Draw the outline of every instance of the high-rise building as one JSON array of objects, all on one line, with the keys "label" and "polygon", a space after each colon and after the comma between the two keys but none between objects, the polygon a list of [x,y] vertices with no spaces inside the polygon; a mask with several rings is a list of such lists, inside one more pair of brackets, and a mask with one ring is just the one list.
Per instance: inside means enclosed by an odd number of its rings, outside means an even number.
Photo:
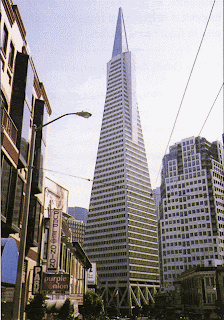
[{"label": "high-rise building", "polygon": [[161,201],[159,223],[159,242],[161,246],[160,255],[160,267],[161,275],[160,279],[162,287],[166,290],[170,290],[174,289],[173,282],[178,274],[194,266],[215,266],[224,262],[224,180],[223,151],[222,144],[217,141],[210,143],[205,138],[197,137],[191,137],[182,140],[170,147],[169,154],[165,155],[163,159],[161,190]]},{"label": "high-rise building", "polygon": [[83,221],[75,219],[74,217],[70,216],[66,216],[66,222],[68,226],[71,231],[72,235],[72,242],[77,242],[81,245],[83,245],[85,232],[86,226]]},{"label": "high-rise building", "polygon": [[153,195],[155,206],[155,210],[158,217],[159,214],[159,207],[161,199],[160,187],[157,187],[157,188],[153,190]]},{"label": "high-rise building", "polygon": [[117,313],[130,314],[133,307],[148,303],[149,299],[153,300],[153,294],[159,285],[158,268],[157,222],[143,138],[136,96],[136,90],[133,58],[128,46],[123,17],[122,9],[120,7],[119,11],[112,56],[107,65],[107,89],[102,123],[89,210],[84,246],[86,252],[91,262],[96,262],[100,289],[108,312],[117,309]]}]

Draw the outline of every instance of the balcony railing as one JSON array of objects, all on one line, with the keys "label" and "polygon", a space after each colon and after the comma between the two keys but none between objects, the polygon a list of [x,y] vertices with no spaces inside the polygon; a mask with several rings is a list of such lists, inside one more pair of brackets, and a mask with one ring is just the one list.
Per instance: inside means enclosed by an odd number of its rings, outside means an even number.
[{"label": "balcony railing", "polygon": [[17,131],[18,131],[13,121],[5,108],[2,108],[2,122],[1,124],[2,126],[5,130],[14,143],[15,144],[16,144],[17,136]]}]

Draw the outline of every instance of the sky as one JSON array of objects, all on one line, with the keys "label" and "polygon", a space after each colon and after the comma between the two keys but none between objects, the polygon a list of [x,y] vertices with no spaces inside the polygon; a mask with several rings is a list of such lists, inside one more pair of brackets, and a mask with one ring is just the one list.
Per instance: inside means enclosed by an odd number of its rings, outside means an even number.
[{"label": "sky", "polygon": [[199,48],[214,1],[210,0],[197,1],[192,0],[63,0],[13,0],[19,9],[27,34],[26,39],[40,80],[44,85],[53,111],[49,121],[65,113],[84,110],[93,114],[88,120],[77,116],[67,116],[48,126],[47,160],[45,166],[47,176],[65,188],[69,190],[69,206],[89,207],[91,191],[104,106],[106,91],[106,71],[107,63],[111,59],[119,6],[122,7],[129,49],[135,57],[136,67],[137,97],[152,187],[156,189],[160,184],[160,173],[161,165],[178,110],[181,107],[174,131],[169,146],[190,136],[198,136],[211,108],[212,110],[200,135],[210,141],[221,140],[223,129],[223,90],[212,107],[223,82],[223,1],[216,0],[208,26],[182,104],[181,103],[194,61]]}]

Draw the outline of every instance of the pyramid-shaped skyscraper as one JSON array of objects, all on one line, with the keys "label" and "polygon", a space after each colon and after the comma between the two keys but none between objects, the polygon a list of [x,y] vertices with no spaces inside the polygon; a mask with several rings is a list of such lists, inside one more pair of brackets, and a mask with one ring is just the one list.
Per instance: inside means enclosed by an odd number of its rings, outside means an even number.
[{"label": "pyramid-shaped skyscraper", "polygon": [[96,262],[100,289],[107,311],[116,310],[117,314],[130,314],[134,307],[146,304],[153,299],[153,294],[159,286],[158,257],[157,230],[157,223],[143,138],[136,96],[135,69],[132,55],[128,48],[128,46],[122,10],[120,7],[119,11],[112,56],[107,65],[107,89],[102,123],[93,183],[86,231],[84,248],[91,262]]}]

